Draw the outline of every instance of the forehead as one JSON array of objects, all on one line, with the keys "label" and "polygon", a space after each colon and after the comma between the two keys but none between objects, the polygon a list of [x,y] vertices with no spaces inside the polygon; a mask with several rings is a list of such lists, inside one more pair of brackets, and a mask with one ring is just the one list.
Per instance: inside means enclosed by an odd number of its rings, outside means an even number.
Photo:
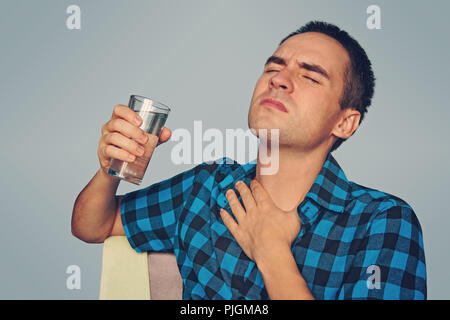
[{"label": "forehead", "polygon": [[286,60],[288,64],[292,62],[291,60],[316,64],[323,66],[331,76],[343,75],[346,67],[349,61],[349,57],[345,48],[336,40],[331,37],[321,33],[315,32],[309,32],[293,36],[288,39],[280,46],[276,50],[273,55],[279,56]]}]

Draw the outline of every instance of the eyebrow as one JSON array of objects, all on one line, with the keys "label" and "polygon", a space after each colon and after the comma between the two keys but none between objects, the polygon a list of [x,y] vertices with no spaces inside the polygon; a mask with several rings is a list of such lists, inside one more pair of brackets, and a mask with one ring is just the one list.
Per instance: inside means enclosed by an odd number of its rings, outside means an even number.
[{"label": "eyebrow", "polygon": [[[321,66],[316,64],[312,64],[304,62],[300,62],[302,63],[298,63],[299,67],[310,71],[315,72],[323,76],[330,81],[330,77],[327,71]],[[279,64],[280,65],[285,66],[287,65],[286,61],[282,58],[277,56],[270,56],[267,60],[265,64],[265,66],[266,66],[271,63]]]},{"label": "eyebrow", "polygon": [[279,64],[280,65],[286,66],[286,62],[283,58],[276,56],[270,56],[267,60],[265,64],[265,66],[266,66],[271,63]]}]

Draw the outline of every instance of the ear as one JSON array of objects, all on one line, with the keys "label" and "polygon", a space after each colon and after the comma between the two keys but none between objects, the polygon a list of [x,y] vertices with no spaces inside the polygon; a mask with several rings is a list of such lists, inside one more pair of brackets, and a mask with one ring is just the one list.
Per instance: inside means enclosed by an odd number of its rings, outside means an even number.
[{"label": "ear", "polygon": [[348,108],[342,110],[342,114],[340,120],[336,125],[332,132],[333,135],[339,138],[346,139],[350,137],[357,129],[359,126],[360,116],[361,118],[360,112],[354,109]]}]

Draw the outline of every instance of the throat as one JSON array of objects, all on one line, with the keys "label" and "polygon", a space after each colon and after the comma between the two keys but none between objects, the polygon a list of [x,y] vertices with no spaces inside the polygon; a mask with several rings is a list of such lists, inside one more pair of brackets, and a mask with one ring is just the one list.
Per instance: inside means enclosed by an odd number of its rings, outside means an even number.
[{"label": "throat", "polygon": [[284,154],[280,148],[278,170],[273,174],[267,175],[261,173],[262,164],[258,155],[255,179],[264,187],[277,207],[284,211],[290,211],[297,208],[304,199],[306,195],[309,191],[323,166],[326,158],[326,154],[290,154]]}]

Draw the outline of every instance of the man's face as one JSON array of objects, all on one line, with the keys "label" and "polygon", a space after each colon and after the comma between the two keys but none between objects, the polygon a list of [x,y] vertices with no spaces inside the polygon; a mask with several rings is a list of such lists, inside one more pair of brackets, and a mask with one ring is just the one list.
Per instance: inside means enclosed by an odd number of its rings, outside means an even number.
[{"label": "man's face", "polygon": [[[324,143],[332,143],[331,133],[339,119],[341,112],[339,102],[344,88],[344,73],[349,62],[349,56],[341,44],[332,38],[323,34],[314,32],[309,32],[296,35],[286,40],[273,54],[267,61],[263,73],[256,84],[251,102],[248,117],[249,128],[255,129],[258,137],[260,135],[258,129],[279,129],[279,144],[308,150],[313,149]],[[286,111],[278,109],[277,105]]]}]

